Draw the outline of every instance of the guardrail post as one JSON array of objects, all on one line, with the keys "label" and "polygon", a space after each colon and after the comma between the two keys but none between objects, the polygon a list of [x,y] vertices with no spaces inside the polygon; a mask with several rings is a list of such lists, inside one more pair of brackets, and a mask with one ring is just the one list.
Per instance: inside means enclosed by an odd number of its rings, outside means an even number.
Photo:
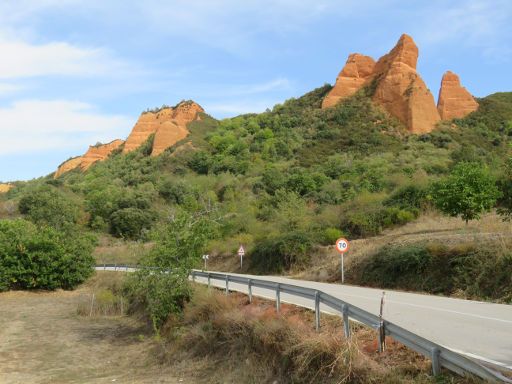
[{"label": "guardrail post", "polygon": [[226,275],[225,290],[225,294],[228,295],[229,291],[229,275]]},{"label": "guardrail post", "polygon": [[277,283],[276,288],[276,311],[279,315],[280,311],[280,285],[281,284]]},{"label": "guardrail post", "polygon": [[349,309],[347,304],[343,304],[342,307],[342,312],[344,331],[344,335],[347,340],[350,336],[350,328],[348,310]]},{"label": "guardrail post", "polygon": [[195,271],[192,271],[192,279],[194,283],[196,280],[196,276]]},{"label": "guardrail post", "polygon": [[211,288],[211,277],[209,272],[208,275],[208,288]]},{"label": "guardrail post", "polygon": [[104,271],[106,270],[106,266],[105,262],[103,267]]},{"label": "guardrail post", "polygon": [[380,322],[378,326],[378,352],[381,353],[385,350],[385,335],[384,326],[383,322]]},{"label": "guardrail post", "polygon": [[248,289],[249,303],[252,303],[252,279],[249,279],[248,282]]},{"label": "guardrail post", "polygon": [[315,294],[315,326],[317,333],[320,329],[320,295],[318,291],[316,291]]},{"label": "guardrail post", "polygon": [[114,266],[114,271],[117,271],[117,263],[115,263]]},{"label": "guardrail post", "polygon": [[439,348],[435,347],[431,349],[431,353],[432,367],[433,375],[436,376],[440,375],[441,371],[440,360],[439,356],[440,352]]}]

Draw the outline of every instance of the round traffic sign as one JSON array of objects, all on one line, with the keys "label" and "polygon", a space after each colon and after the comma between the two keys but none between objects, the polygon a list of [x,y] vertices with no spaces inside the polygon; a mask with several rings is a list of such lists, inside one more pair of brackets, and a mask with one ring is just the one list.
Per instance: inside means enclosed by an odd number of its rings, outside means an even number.
[{"label": "round traffic sign", "polygon": [[349,247],[349,241],[344,238],[338,238],[340,239],[336,240],[336,250],[341,253],[344,253],[348,251]]}]

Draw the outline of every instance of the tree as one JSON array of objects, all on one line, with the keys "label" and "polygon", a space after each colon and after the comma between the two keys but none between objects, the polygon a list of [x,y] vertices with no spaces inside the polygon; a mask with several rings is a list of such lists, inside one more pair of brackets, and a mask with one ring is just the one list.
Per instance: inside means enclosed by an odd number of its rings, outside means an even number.
[{"label": "tree", "polygon": [[38,227],[29,221],[19,219],[17,220],[0,220],[0,291],[12,289],[46,289],[53,290],[58,288],[71,289],[84,281],[93,273],[94,260],[92,253],[95,243],[95,239],[87,235],[82,235],[74,231],[60,232],[49,226]]},{"label": "tree", "polygon": [[477,163],[471,163],[463,162],[456,165],[451,175],[440,181],[433,184],[432,191],[432,197],[437,208],[444,213],[453,217],[460,216],[467,224],[470,220],[479,219],[481,214],[488,211],[495,205],[496,201],[501,195],[496,185],[494,177],[490,174],[488,169]]},{"label": "tree", "polygon": [[59,190],[50,186],[44,186],[30,191],[24,194],[19,203],[19,211],[34,223],[41,225],[48,225],[60,230],[77,223],[79,216],[79,211],[77,205],[69,197]]},{"label": "tree", "polygon": [[503,176],[498,182],[499,189],[502,193],[501,197],[498,201],[498,208],[497,212],[501,215],[504,221],[508,221],[512,220],[512,157],[507,160],[505,167],[505,171]]},{"label": "tree", "polygon": [[217,219],[212,218],[214,210],[207,209],[204,211],[191,214],[184,211],[178,211],[171,215],[168,224],[161,229],[156,237],[156,244],[150,254],[143,258],[142,265],[146,267],[133,274],[128,281],[127,289],[132,305],[136,307],[140,305],[145,307],[151,319],[156,333],[170,314],[180,314],[186,301],[188,301],[191,293],[188,278],[193,267],[198,266],[207,243],[215,234]]}]

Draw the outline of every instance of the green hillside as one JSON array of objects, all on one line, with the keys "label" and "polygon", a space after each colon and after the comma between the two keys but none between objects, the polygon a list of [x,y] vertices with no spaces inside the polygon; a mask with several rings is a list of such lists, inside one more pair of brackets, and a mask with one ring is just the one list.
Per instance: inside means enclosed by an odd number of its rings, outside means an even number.
[{"label": "green hillside", "polygon": [[[208,246],[211,254],[232,254],[242,242],[249,250],[252,269],[256,271],[278,271],[294,266],[307,265],[311,251],[315,246],[331,244],[341,235],[357,238],[377,235],[385,228],[402,225],[416,218],[434,205],[430,193],[432,183],[447,176],[458,163],[469,162],[485,166],[496,180],[506,180],[505,166],[510,155],[510,142],[512,135],[512,93],[498,93],[479,100],[480,109],[463,119],[442,123],[432,134],[409,135],[403,126],[372,103],[365,90],[335,107],[325,110],[320,109],[322,99],[332,87],[325,85],[297,99],[291,99],[261,114],[250,114],[218,121],[207,115],[189,125],[191,135],[158,157],[150,157],[151,142],[126,155],[117,150],[108,160],[94,165],[88,172],[72,171],[55,180],[50,176],[22,183],[1,198],[4,206],[10,201],[21,202],[20,211],[30,219],[43,221],[55,213],[50,208],[38,216],[31,211],[30,198],[43,195],[76,209],[72,221],[83,231],[144,242],[150,241],[176,209],[192,212],[213,207],[222,219]],[[18,216],[18,211],[3,209],[0,213],[4,218]]]}]

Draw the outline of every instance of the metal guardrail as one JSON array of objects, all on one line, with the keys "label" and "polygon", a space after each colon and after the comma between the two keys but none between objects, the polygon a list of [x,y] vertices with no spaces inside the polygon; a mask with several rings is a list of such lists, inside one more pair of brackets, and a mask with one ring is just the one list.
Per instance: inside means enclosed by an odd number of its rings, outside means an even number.
[{"label": "metal guardrail", "polygon": [[379,349],[384,344],[383,335],[389,336],[413,350],[432,360],[433,375],[438,375],[443,367],[464,377],[468,372],[490,382],[501,382],[512,383],[512,381],[501,374],[482,365],[477,362],[437,344],[386,320],[382,320],[377,316],[333,296],[316,289],[302,287],[294,285],[221,273],[205,272],[194,270],[190,275],[195,282],[196,277],[207,278],[206,284],[211,287],[211,279],[224,282],[226,294],[229,293],[229,282],[246,285],[250,302],[252,302],[252,287],[258,287],[275,292],[276,309],[279,313],[281,302],[281,293],[284,293],[313,300],[315,304],[315,326],[318,331],[320,327],[320,304],[323,304],[340,313],[343,319],[345,337],[350,337],[349,319],[351,319],[378,330],[379,340]]}]

